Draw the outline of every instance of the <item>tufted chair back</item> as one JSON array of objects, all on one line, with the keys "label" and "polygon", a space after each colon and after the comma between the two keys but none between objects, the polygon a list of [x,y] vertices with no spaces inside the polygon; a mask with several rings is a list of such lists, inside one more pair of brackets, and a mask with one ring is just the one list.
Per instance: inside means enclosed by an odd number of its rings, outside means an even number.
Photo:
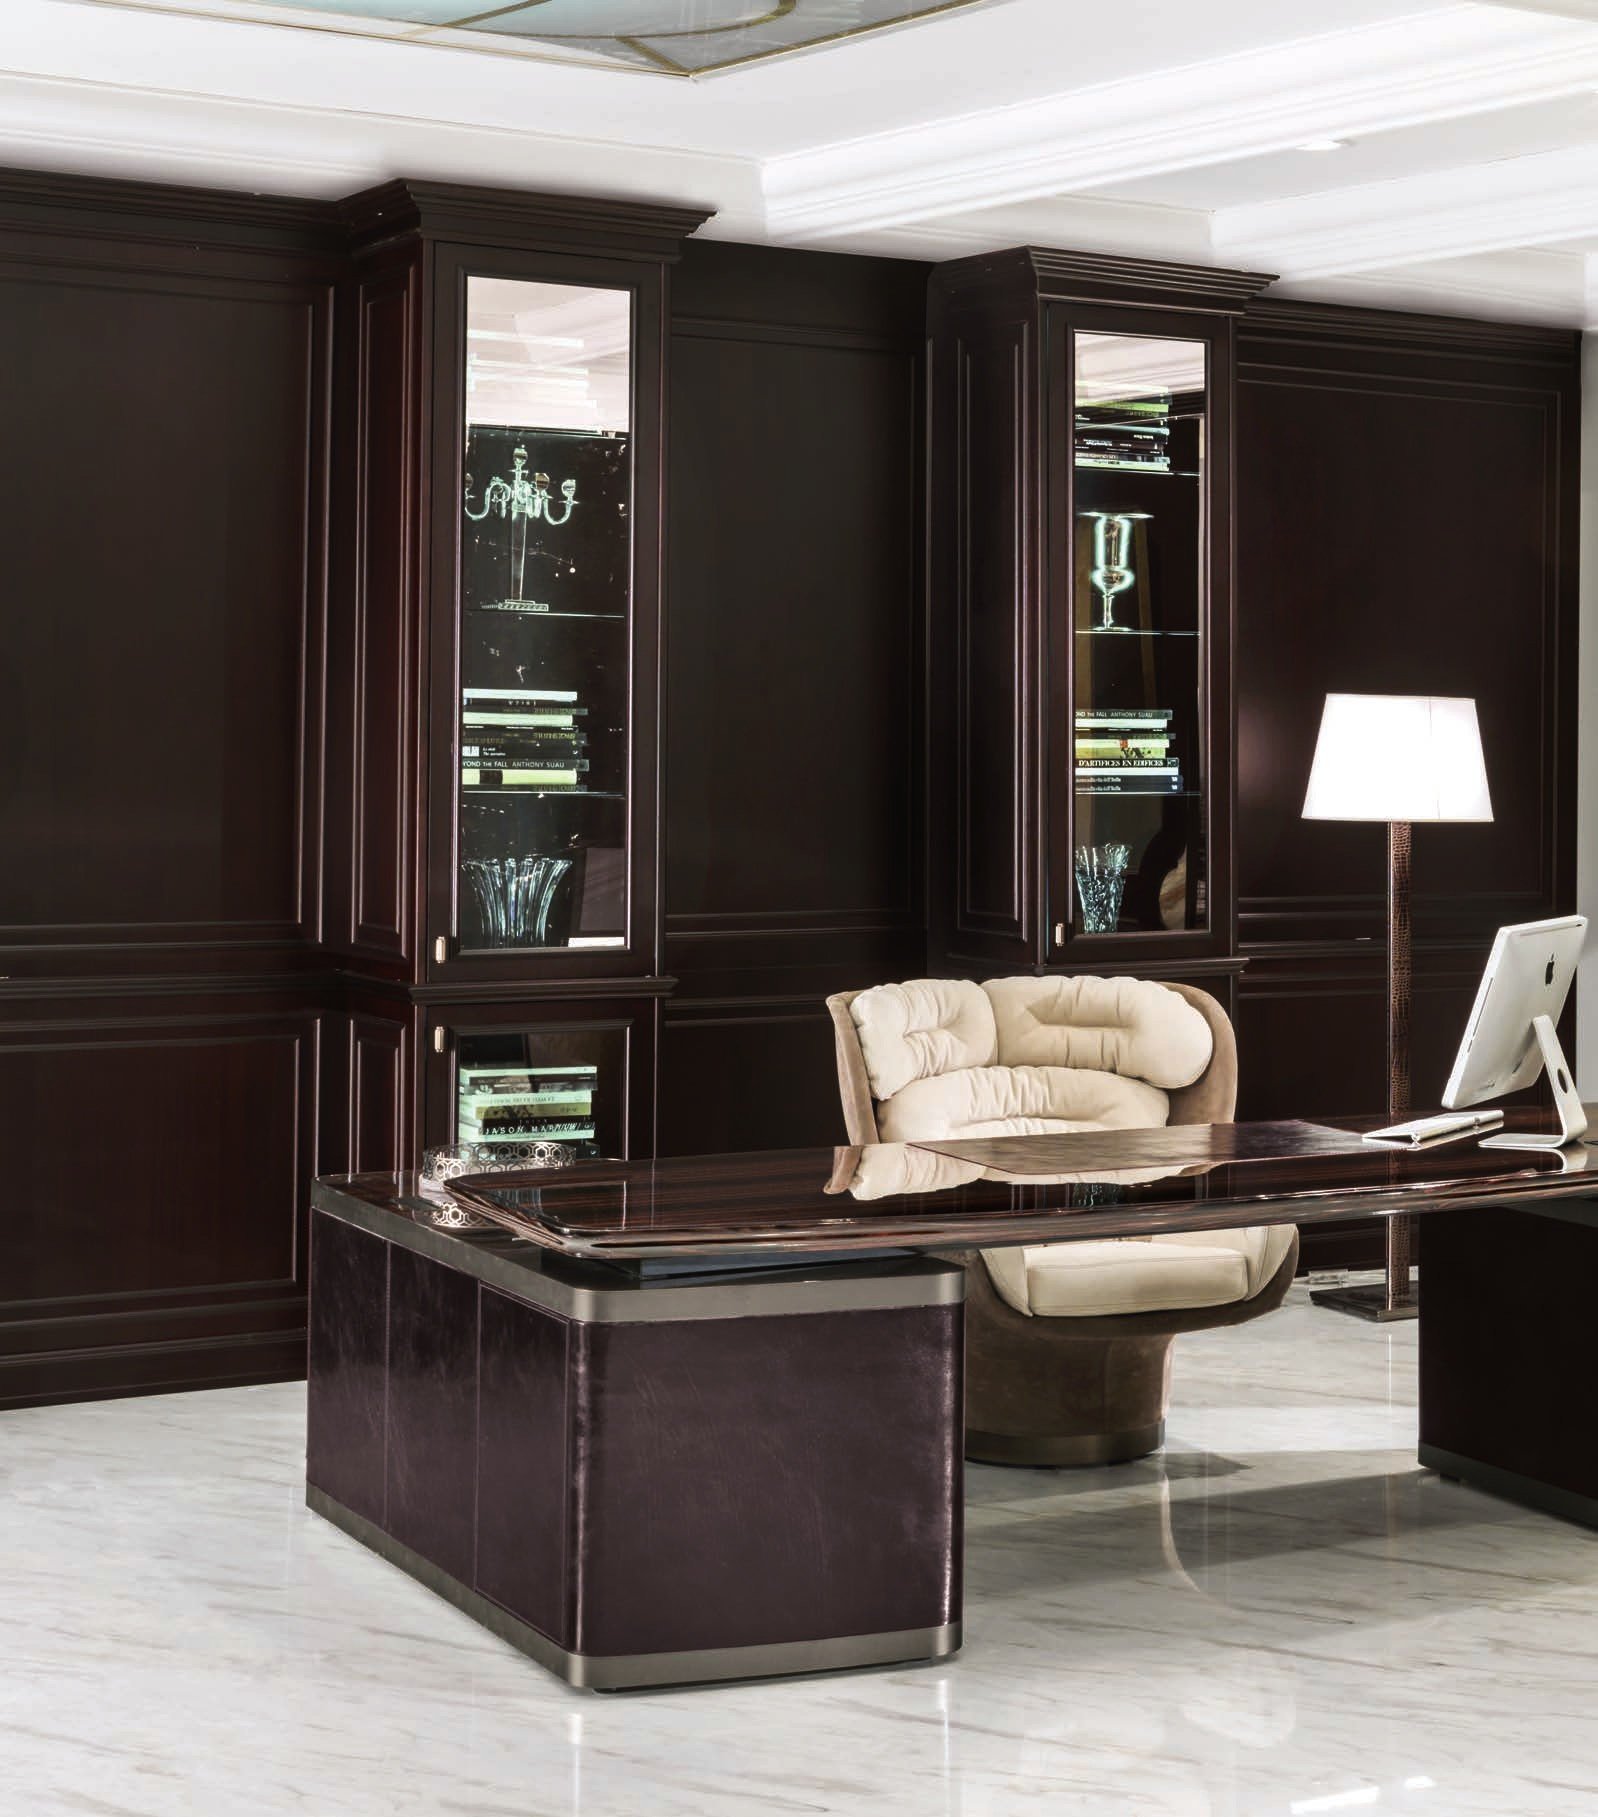
[{"label": "tufted chair back", "polygon": [[1230,1121],[1235,1104],[1237,1067],[1232,1025],[1217,1000],[1192,986],[1119,977],[1050,975],[988,980],[919,980],[831,996],[846,1125],[851,1143]]},{"label": "tufted chair back", "polygon": [[[845,1189],[860,1197],[940,1190],[982,1170],[911,1144],[968,1136],[1226,1122],[1234,1115],[1237,1069],[1234,1032],[1218,1001],[1191,986],[1135,979],[1057,976],[918,981],[829,997],[850,1152]],[[966,1455],[993,1462],[1058,1465],[1112,1462],[1145,1455],[1162,1443],[1174,1333],[1243,1322],[1279,1305],[1293,1277],[1299,1242],[1291,1225],[1142,1235],[959,1252],[966,1271]]]}]

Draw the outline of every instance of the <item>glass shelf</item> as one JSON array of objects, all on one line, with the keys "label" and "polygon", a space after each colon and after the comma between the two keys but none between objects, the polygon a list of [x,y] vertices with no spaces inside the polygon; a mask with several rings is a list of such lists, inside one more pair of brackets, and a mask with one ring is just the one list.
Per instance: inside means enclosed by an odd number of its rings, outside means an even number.
[{"label": "glass shelf", "polygon": [[1074,463],[1077,473],[1112,474],[1157,479],[1184,479],[1195,480],[1202,477],[1198,469],[1167,469],[1137,466],[1115,466],[1078,460]]},{"label": "glass shelf", "polygon": [[1074,793],[1079,801],[1128,800],[1142,802],[1150,800],[1195,801],[1202,799],[1202,792],[1194,789],[1167,790],[1155,789],[1126,789],[1110,791],[1093,790],[1078,785]]},{"label": "glass shelf", "polygon": [[576,620],[580,621],[625,623],[625,613],[610,613],[558,610],[536,611],[532,610],[468,604],[467,611],[488,617],[513,622],[526,620],[535,622]]},{"label": "glass shelf", "polygon": [[541,788],[536,786],[495,788],[471,785],[462,788],[462,802],[488,798],[499,800],[522,798],[530,802],[543,802],[557,798],[562,798],[625,801],[625,792],[619,791],[591,790],[550,786]]},{"label": "glass shelf", "polygon": [[1111,636],[1153,637],[1178,637],[1197,638],[1200,634],[1197,629],[1181,629],[1150,627],[1127,627],[1077,626],[1074,633],[1078,636],[1106,637]]}]

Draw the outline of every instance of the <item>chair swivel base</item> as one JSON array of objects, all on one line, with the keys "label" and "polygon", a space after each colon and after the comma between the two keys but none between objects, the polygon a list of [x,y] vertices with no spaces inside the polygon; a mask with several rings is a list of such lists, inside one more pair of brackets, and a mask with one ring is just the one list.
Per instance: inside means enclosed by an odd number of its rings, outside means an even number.
[{"label": "chair swivel base", "polygon": [[1312,1290],[1309,1297],[1313,1305],[1330,1308],[1374,1322],[1396,1322],[1418,1318],[1418,1286],[1413,1275],[1402,1290],[1396,1289],[1390,1297],[1386,1281],[1334,1288]]},{"label": "chair swivel base", "polygon": [[1165,1422],[1160,1422],[1107,1433],[1064,1435],[1037,1434],[1011,1435],[966,1428],[964,1451],[967,1460],[993,1464],[1040,1467],[1095,1467],[1132,1461],[1159,1450],[1165,1442]]}]

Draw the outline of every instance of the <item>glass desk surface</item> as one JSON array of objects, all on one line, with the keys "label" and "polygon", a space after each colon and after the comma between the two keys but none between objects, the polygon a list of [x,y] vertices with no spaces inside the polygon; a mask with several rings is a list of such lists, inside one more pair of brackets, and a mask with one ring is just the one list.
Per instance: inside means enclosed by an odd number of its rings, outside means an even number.
[{"label": "glass desk surface", "polygon": [[[1545,1153],[1484,1150],[1473,1140],[1408,1152],[1374,1147],[1358,1139],[1374,1118],[1335,1124],[1270,1123],[782,1151],[622,1162],[590,1159],[562,1169],[469,1176],[424,1190],[414,1175],[363,1175],[324,1181],[324,1187],[468,1241],[516,1241],[575,1259],[631,1262],[701,1256],[837,1256],[887,1250],[948,1250],[1332,1219],[1537,1199],[1598,1197],[1598,1149],[1583,1147]],[[1539,1113],[1515,1112],[1508,1127],[1539,1128]]]}]

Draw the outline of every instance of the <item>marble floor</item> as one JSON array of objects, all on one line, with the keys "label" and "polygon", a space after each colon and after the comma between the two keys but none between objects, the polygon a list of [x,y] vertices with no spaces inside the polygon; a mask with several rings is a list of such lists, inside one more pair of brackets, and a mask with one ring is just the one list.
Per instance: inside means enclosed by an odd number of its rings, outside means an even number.
[{"label": "marble floor", "polygon": [[1078,1474],[971,1467],[965,1651],[943,1666],[714,1689],[605,1697],[573,1693],[302,1507],[303,1387],[278,1386],[0,1413],[0,1812],[6,1817],[410,1817],[809,1817],[817,1812],[879,1817],[1181,1817],[1358,1812],[1507,1817],[1598,1812],[1598,1537],[1422,1474],[1413,1463],[1415,1333],[1311,1311],[1297,1290],[1288,1308],[1265,1322],[1179,1341],[1169,1452],[1144,1464]]}]

